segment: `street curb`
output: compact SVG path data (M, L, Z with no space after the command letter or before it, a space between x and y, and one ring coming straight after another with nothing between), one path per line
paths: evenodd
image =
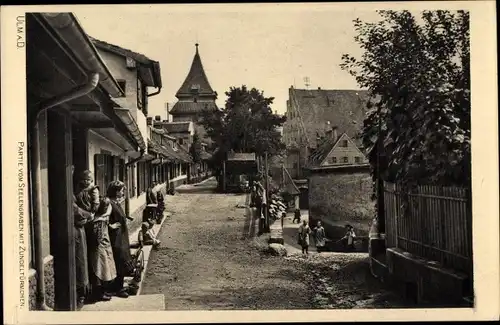
M274 244L272 243L284 245L283 229L281 226L281 219L276 219L270 226L270 237L268 241L268 244ZM276 233L278 233L277 237Z
M152 245L148 245L143 247L144 259L144 268L141 275L141 280L138 285L138 289L136 295L137 297L141 294L143 283L143 281L145 278L146 273L149 262L149 257L151 253L152 249ZM164 223L169 217L170 216L171 218L171 213L165 212L162 220L160 224L154 224L153 228L156 234L159 234ZM134 231L134 233L129 236L129 239L132 239L137 238L138 232L140 229L138 231Z

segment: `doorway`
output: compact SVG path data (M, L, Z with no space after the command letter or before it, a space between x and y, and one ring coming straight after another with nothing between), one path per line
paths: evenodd
M299 188L300 192L299 201L300 209L307 209L309 208L308 201L308 188L302 188Z

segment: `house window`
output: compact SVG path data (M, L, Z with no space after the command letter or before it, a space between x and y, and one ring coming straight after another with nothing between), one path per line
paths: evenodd
M340 144L340 146L345 148L348 147L348 141L346 140L342 140Z
M359 163L357 164L361 163L361 157L355 157L355 163Z
M182 138L179 139L179 144L182 145L184 144L184 139Z
M128 190L128 194L130 198L134 197L136 192L136 179L134 175L134 173L136 166L137 165L133 164L127 168L128 178L128 185L127 183Z
M331 165L332 164L336 164L337 162L337 157L331 157L330 160Z
M142 95L143 95L142 87L142 83L139 78L138 80L137 78L137 104L138 108L142 110L143 106L143 99Z
M126 97L126 81L122 79L118 79L120 80L117 80L118 84L123 91L124 93L125 94L121 97Z
M148 115L147 104L147 90L144 86L142 82L138 77L137 79L137 105L140 110L147 116Z
M99 187L101 195L104 195L106 190L109 183L115 180L123 180L124 172L124 160L119 158L118 156L113 156L107 153L103 153L94 155L95 179L95 184Z
M342 160L343 163L348 163L348 157L343 157Z
M151 163L149 162L140 162L138 163L137 164L137 193L138 197L141 193L145 192L146 188L150 186L150 167Z

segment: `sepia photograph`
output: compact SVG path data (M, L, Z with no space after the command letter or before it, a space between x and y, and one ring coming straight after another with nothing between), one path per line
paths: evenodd
M477 259L488 259L488 249L498 249L498 237L486 238L478 229L498 226L498 177L489 180L489 195L478 194L487 174L478 161L490 158L489 166L498 166L498 129L482 130L477 118L472 137L473 113L486 120L497 116L496 95L480 107L472 102L478 80L473 80L472 12L469 4L450 1L441 7L428 5L391 7L388 3L251 4L70 6L25 8L24 13L2 20L2 39L8 23L18 33L13 46L23 57L23 75L9 81L21 80L23 106L16 105L17 119L6 119L2 100L2 129L24 124L14 135L3 132L2 151L12 148L12 172L4 173L3 182L12 179L13 188L3 200L12 206L14 235L9 237L15 272L11 289L20 295L14 307L27 312L71 312L73 322L92 312L236 311L323 311L323 320L342 320L330 313L341 310L376 311L435 310L450 313L478 310L478 283L498 275L498 265L477 268ZM476 210L478 205L492 207L491 223ZM491 139L496 146L480 150L479 137ZM498 301L498 287L494 299L480 298L482 304ZM491 242L478 252L477 242ZM483 157L476 159L472 151L481 150ZM483 82L497 81L485 76Z

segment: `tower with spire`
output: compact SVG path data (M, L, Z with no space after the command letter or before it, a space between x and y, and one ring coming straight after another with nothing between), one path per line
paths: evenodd
M216 102L217 94L210 85L202 64L198 49L199 43L195 43L196 51L188 74L181 86L177 92L176 97L178 100L173 106L169 112L174 122L184 122L191 121L195 124L195 128L201 137L204 138L206 133L201 125L197 124L199 113L203 110L207 109L212 110L217 109Z

